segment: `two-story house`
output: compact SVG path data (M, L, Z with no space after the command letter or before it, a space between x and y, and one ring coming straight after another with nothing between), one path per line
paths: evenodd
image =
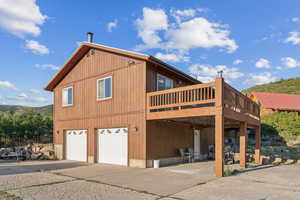
M224 128L229 127L240 127L240 144L241 166L245 167L247 135L247 127L254 127L257 133L256 156L256 161L259 162L260 148L260 129L259 106L248 98L225 83L222 77L217 77L214 82L202 84L201 82L152 56L96 44L91 41L82 43L79 47L44 89L54 92L54 131L53 136L56 155L60 159L83 161L94 163L105 163L144 168L153 166L153 160L159 160L163 163L167 164L180 161L179 148L193 147L196 158L201 159L206 157L209 145L215 145L215 171L217 176L223 176L224 140Z

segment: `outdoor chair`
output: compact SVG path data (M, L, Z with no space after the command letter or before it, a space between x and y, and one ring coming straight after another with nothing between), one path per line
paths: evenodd
M179 153L181 157L182 162L184 163L188 161L189 159L189 158L186 154L186 152L184 148L180 148L179 151Z
M194 149L192 148L188 148L188 154L189 162L194 162Z

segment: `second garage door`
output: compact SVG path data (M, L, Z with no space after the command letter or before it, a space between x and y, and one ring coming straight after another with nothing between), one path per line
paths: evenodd
M128 164L128 129L126 128L112 128L110 129L98 129L98 162L101 163L114 164L119 165L123 165L127 166Z

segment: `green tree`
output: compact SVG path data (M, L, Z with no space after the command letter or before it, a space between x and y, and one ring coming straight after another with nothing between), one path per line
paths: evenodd
M300 137L300 116L295 112L278 112L271 115L266 115L261 117L262 127L262 133L265 135L272 135L277 134L286 140L286 141L295 139L296 137Z

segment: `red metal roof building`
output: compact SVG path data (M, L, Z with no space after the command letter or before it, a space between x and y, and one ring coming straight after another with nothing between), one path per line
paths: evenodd
M298 112L300 115L300 94L285 94L279 93L259 92L252 92L250 98L255 101L260 103L262 105L261 114L271 114L275 112L281 111L294 112Z

